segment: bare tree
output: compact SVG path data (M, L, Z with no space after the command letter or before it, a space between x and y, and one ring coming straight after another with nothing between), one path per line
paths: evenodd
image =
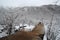
M48 33L49 37L48 35L48 40L51 40L52 33L51 30L53 22L54 15L55 13L55 9L51 7L49 7L49 10L53 12L52 13L51 17L52 15L51 19L50 24L48 28L49 30L48 29Z
M7 32L8 36L9 35L13 32L12 31L13 24L15 20L18 16L18 14L16 15L15 13L16 16L13 15L15 14L8 14L10 15L5 15L5 20L4 21L7 26L6 27L8 31Z

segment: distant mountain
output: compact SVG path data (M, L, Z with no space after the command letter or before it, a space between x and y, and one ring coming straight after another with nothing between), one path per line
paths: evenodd
M14 15L19 14L20 18L19 16L17 19L21 18L22 15L24 19L25 16L26 17L30 17L25 19L30 20L29 18L33 18L31 20L35 19L33 20L37 20L41 21L39 20L43 18L49 20L51 19L51 16L53 12L57 13L55 14L60 13L60 6L56 5L44 5L40 7L34 7L36 6L32 7L22 7L10 8L5 8L1 7L0 10L0 24L1 24L5 23L3 21L4 18L5 20L4 16L7 15L12 15L10 14Z

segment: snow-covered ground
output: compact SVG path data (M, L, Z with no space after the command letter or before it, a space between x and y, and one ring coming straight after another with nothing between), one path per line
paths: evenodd
M15 30L17 30L22 26L27 26L23 28L25 29L23 30L28 31L32 31L35 26L33 25L23 24L25 25L21 24L19 26L15 26ZM47 33L46 35L47 31L47 26L45 24L44 28L45 26L45 32L44 39L42 40L47 40L47 35L46 37ZM0 37L8 36L7 35L5 31L1 33L0 32ZM0 28L1 30L2 28L3 27Z
M43 40L47 40L47 36L48 30L48 25L45 24L44 26L45 28L45 32Z
M60 37L59 35L60 35L60 6L56 6L56 5L54 6L54 5L49 5L47 6L47 5L46 6L42 6L41 8L40 7L26 7L27 8L27 11L24 10L24 8L22 8L22 10L20 10L20 8L17 8L12 10L6 11L7 10L1 9L2 10L2 12L0 12L0 23L5 23L2 21L2 17L5 20L5 18L3 17L4 16L4 13L8 15L8 14L11 14L12 15L12 14L15 14L13 15L15 17L15 15L19 14L19 16L15 19L14 24L16 24L17 26L15 26L15 29L18 30L20 26L22 26L22 24L19 23L25 23L24 25L27 26L25 27L25 30L29 31L33 29L35 24L39 22L43 22L44 23L44 27L45 27L45 36L44 36L44 40L47 40L47 31L48 31L48 26L51 21L51 19L54 11L54 18L53 18L53 24L52 24L51 32L54 32L54 35L52 33L51 36L53 37L50 39L55 40L55 39L58 40ZM3 36L4 35L6 34L2 32L2 33L0 33L0 37L1 35ZM1 26L0 29L4 29ZM27 25L31 23L31 25ZM54 10L51 10L54 9ZM57 7L55 8L55 7ZM28 23L26 24L26 23ZM34 24L32 25L32 24ZM3 10L4 10L4 11ZM19 25L20 24L20 25ZM31 27L30 26L31 26ZM33 26L33 27L32 27ZM0 30L1 31L1 30ZM48 36L49 36L49 35ZM59 38L58 37L59 37Z
M21 24L17 26L15 26L15 30L19 30L20 27L25 26L27 27L24 27L24 30L27 31L32 31L35 26L33 25L23 24L25 25ZM1 37L7 36L6 31L8 30L6 30L2 32L1 30L4 29L0 24L0 33L1 31L0 36Z
M20 24L20 26L15 26L16 29L19 29L19 27L23 26L27 26L23 29L26 31L32 31L35 26L26 24L22 25L24 24ZM47 40L47 34L48 30L47 32L48 28L47 30L48 26L48 25L45 24L44 26L45 30L45 34L43 40Z
M1 30L5 28L1 26L3 25L0 25L0 34L0 38L8 35L5 33L8 31L4 31L2 32Z
M22 26L27 26L23 28L25 29L23 30L28 31L32 31L35 26L33 25L23 24L25 25L21 24L17 26L15 26L15 30L17 30ZM45 29L45 33L44 38L43 40L47 40L47 27L48 26L44 25ZM7 35L5 31L1 33L0 32L0 37L8 36ZM2 28L3 27L0 28L1 30Z
M35 26L26 24L22 25L24 24L20 24L20 26L15 26L16 30L20 29L19 28L19 27L23 26L27 26L23 29L26 31L32 31ZM47 35L48 25L45 24L44 26L45 28L45 34L43 40L47 40Z
M17 31L20 27L25 26L27 27L24 27L24 30L27 31L32 31L35 26L33 25L23 24L25 25L21 24L19 26L15 26L15 28Z
M7 36L6 32L2 32L1 34L0 32L0 38L6 36Z

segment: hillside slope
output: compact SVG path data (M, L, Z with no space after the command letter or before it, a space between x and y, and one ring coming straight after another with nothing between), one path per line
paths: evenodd
M60 31L59 32L60 28L59 30L60 26L60 6L56 5L43 5L45 6L37 7L24 7L20 8L22 7L11 8L7 8L7 9L2 7L1 9L0 7L0 24L6 24L5 20L7 16L8 17L12 17L10 18L14 19L13 27L14 26L21 24L19 23L25 24L29 24L34 25L38 23L39 22L43 22L45 26L46 24L46 27L50 27L49 26L52 19L52 25L50 31L51 31L50 35L51 33L51 39L53 40L57 39L55 40L59 40L60 36L59 37L60 33L59 35ZM53 21L52 18L52 14L53 16ZM18 15L17 17L15 16ZM16 17L16 18L15 19L15 17ZM57 29L58 29L58 30L57 31ZM57 32L58 32L58 33L57 34ZM54 35L53 36L53 34L54 34ZM49 35L48 34L48 36L49 36Z

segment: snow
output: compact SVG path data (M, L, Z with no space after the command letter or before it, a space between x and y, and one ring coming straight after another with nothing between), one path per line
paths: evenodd
M23 26L23 24L18 25L21 26Z
M22 25L24 24L20 24L19 26L15 26L15 30L18 30L20 27L25 26L27 27L24 27L24 30L27 31L32 31L35 26L26 24Z
M0 30L1 34L0 32L0 38L6 36L7 36L6 31L2 32L1 30L5 28L1 26L3 25L0 25Z
M24 25L22 24L15 26L15 30L18 30L20 27L25 26L27 27L24 27L24 30L27 31L32 31L35 27L36 26L32 25L24 24ZM45 34L43 40L47 40L47 25L44 25L45 30ZM1 34L0 32L0 38L6 36L7 36L6 32L2 32ZM0 29L3 29L2 26Z
M56 36L56 40L60 40L60 34Z
M20 24L20 26L17 26L16 27L15 25L16 29L20 29L18 28L21 26L27 26L23 28L25 29L23 30L28 31L32 31L35 26L26 24L22 25L24 24ZM49 25L45 25L44 23L45 33L43 40L47 40L47 34L48 28L47 30L48 26Z
M45 31L45 32L43 40L47 40L47 36L48 28L47 30L48 26L46 25L44 25Z
M20 27L25 26L27 27L24 27L24 30L27 31L32 31L35 27L36 26L32 25L24 24L24 25L22 24L15 26L15 30L18 30ZM45 29L45 33L44 38L43 40L47 40L47 25L44 25ZM6 32L2 32L1 34L0 32L0 38L6 36L7 36ZM2 29L1 27L0 29Z
M0 24L0 31L1 33L2 31L1 30L4 29Z
M35 26L26 24L23 25L26 26L25 29L25 31L32 31Z
M3 28L0 24L0 30L3 29Z
M19 26L15 26L15 30L18 30L19 28Z
M0 38L8 35L4 32L3 32L1 33L0 34Z
M45 34L43 40L47 40L47 38Z

